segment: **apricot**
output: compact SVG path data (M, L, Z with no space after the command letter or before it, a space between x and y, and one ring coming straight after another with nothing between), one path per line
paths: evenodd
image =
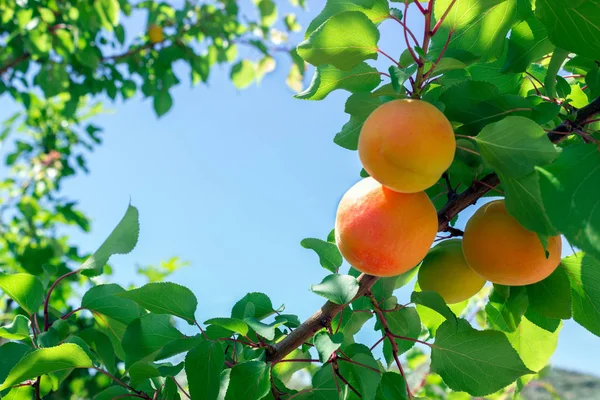
M384 186L370 177L358 182L344 194L338 206L335 227L336 241L342 255L353 267L362 272L381 277L398 275L407 271L416 266L425 256L435 237L438 225L436 210L425 192L409 193L399 193Z
M442 242L431 249L423 261L418 273L418 281L419 285L422 290L430 290L438 292L444 299L447 304L452 304L461 302L473 296L481 290L486 281L469 267L464 257L462 247L462 240L458 239L453 239Z
M374 178L392 190L405 193L412 193L422 191L434 185L452 163L456 148L455 138L451 124L441 111L426 101L403 99L384 103L371 113L363 125L359 136L358 149L359 156L365 170Z
M518 286L536 283L546 278L556 269L560 262L562 244L559 236L549 237L547 250L550 254L547 258L543 247L536 233L528 230L521 226L517 220L508 213L503 200L497 200L486 204L477 210L466 225L463 240L463 250L466 261L473 270L484 278L494 283L512 286Z
M149 26L148 31L148 36L151 43L154 44L162 42L164 39L164 33L162 27L158 25L153 24Z

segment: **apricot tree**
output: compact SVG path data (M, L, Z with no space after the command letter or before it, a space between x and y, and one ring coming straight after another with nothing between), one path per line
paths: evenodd
M79 265L39 263L36 272L15 265L13 273L0 274L0 288L10 300L11 323L0 326L0 337L9 341L0 346L0 395L10 399L50 397L59 390L68 393L85 382L88 398L197 399L376 399L520 398L520 391L544 369L556 347L563 321L570 319L600 337L600 199L600 153L598 142L600 123L600 7L599 1L435 0L398 3L385 0L330 0L308 27L296 53L316 69L310 86L296 97L319 101L338 88L351 92L344 108L351 118L333 140L342 147L358 151L363 164L362 179L342 197L333 229L324 240L309 237L300 244L316 253L328 276L310 289L328 301L304 323L262 293L250 292L234 305L230 315L198 319L196 296L178 284L153 282L129 291L115 284L94 285L85 293L79 306L56 301L56 296L75 275L85 279L103 274L110 256L132 251L139 235L138 211L132 205L106 241ZM381 23L394 25L407 50L392 56L378 46ZM454 225L459 214L472 204L479 208L463 232ZM374 328L380 335L374 343L357 343L357 332ZM411 283L418 273L418 280L409 299L396 298L394 290ZM579 251L560 260L560 235ZM177 329L176 321L198 327L196 336L186 336ZM382 71L367 63L381 56L390 66ZM421 36L411 30L417 17L424 22ZM482 206L484 196L504 198ZM39 163L53 163L55 157L49 152ZM99 7L114 6L122 2L102 1ZM24 202L22 213L37 212ZM260 1L262 14L271 6ZM298 381L299 370L310 378ZM21 53L13 61L32 56ZM443 242L429 250L435 239Z

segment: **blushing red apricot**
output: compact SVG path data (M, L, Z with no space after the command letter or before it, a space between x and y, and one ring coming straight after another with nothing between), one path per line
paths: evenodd
M456 148L456 144L452 126L444 114L431 104L420 100L401 99L384 103L372 112L364 123L359 136L358 153L364 168L373 178L389 188L399 192L408 193L423 191L436 183L452 163Z
M497 200L486 204L477 210L466 225L463 240L463 250L466 261L473 270L484 278L494 283L512 286L518 286L536 283L546 278L556 269L560 262L562 245L560 236L549 237L547 250L549 254L547 259L543 247L536 233L528 230L521 226L515 218L508 214L503 200Z
M335 227L336 241L342 255L353 267L362 272L377 276L394 276L405 272L417 265L425 256L435 237L438 225L436 210L425 192L411 193L399 193L385 187L372 178L367 178L360 181L347 191L340 202L337 211Z
M442 242L431 249L423 261L418 273L418 279L419 287L423 290L430 290L438 292L444 299L447 304L452 304L461 302L470 298L479 292L485 284L486 281L469 267L464 257L462 247L462 240L458 239L453 239Z

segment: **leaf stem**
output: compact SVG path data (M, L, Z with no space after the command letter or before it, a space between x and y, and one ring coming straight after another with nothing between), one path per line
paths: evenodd
M431 32L432 35L436 35L435 34L451 10L454 5L456 1L457 0L452 0L452 1L444 12L443 14L437 22Z
M175 377L171 377L175 383L176 385L187 398L191 400L191 396L186 392L176 379Z
M47 331L49 328L49 316L48 311L50 298L53 291L60 282L65 279L80 272L80 269L76 269L65 274L57 279L51 286L48 291L46 298L44 302L44 331Z
M377 52L378 52L383 55L387 58L391 60L397 67L401 68L401 67L400 63L395 60L395 59L379 48L377 48Z

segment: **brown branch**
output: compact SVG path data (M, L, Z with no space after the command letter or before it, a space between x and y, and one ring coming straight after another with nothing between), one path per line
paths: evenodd
M333 318L347 305L339 305L328 301L314 314L281 341L267 349L267 358L269 362L274 362L282 359L309 339L322 329L330 325ZM483 178L479 183L475 183L468 189L457 196L438 211L438 231L449 231L449 222L463 210L473 204L493 187L497 186L500 182L496 174L490 174ZM564 133L571 133L575 127L579 127L594 115L600 113L600 96L584 107L576 111L574 120L561 123L554 131L547 135L555 144L565 137ZM358 292L353 301L367 294L379 277L363 274L358 278L359 286Z
M26 60L30 58L30 53L26 52L21 55L8 62L8 63L0 67L0 75L1 75L10 69L17 66L17 65Z

